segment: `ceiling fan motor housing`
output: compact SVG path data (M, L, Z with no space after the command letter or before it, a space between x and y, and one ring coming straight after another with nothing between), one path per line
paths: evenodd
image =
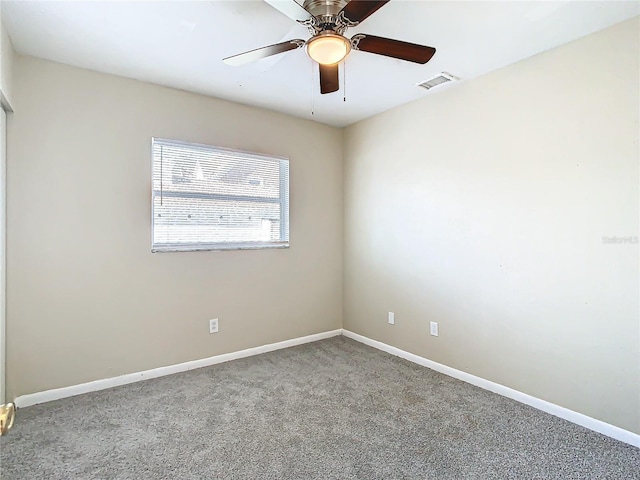
M338 15L341 10L345 7L349 0L305 0L303 4L303 8L316 17L323 20L327 17L334 17Z
M342 20L344 16L340 13L349 2L348 0L305 0L303 6L313 17L310 22L305 23L313 36L306 42L306 54L321 65L333 65L338 63L346 57L351 50L351 42L342 35L349 25Z

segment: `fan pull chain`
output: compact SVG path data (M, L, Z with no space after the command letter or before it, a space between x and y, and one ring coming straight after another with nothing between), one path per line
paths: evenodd
M343 102L346 102L346 59L343 63Z
M315 70L315 66L314 62L310 62L311 64L312 79L311 84L311 114L313 117L315 108L314 98L314 96L315 88L314 90L315 82L315 76L314 72Z

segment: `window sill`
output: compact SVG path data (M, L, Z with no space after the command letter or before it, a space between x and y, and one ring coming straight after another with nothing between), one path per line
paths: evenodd
M152 247L151 252L154 253L190 252L213 251L244 250L277 249L285 249L289 248L289 242L285 243L267 243L261 244L257 243L245 244L232 244L210 245L188 246L158 246Z

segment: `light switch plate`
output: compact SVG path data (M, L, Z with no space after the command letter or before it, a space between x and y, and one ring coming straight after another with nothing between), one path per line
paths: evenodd
M430 322L430 334L433 336L438 336L438 323L436 322Z

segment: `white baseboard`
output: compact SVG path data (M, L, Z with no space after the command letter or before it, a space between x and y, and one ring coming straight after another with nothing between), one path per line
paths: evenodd
M153 369L56 389L19 396L15 400L16 407L21 408L82 394L182 372L308 343L336 336L343 335L359 342L463 381L528 405L610 437L640 448L640 435L634 433L582 414L540 399L499 384L444 365L344 329L329 331L211 357Z
M607 436L634 446L640 448L640 435L634 433L574 411L532 396L502 385L470 374L430 360L344 329L342 335L375 348L471 384L525 404Z
M335 330L301 337L211 357L153 369L89 382L20 396L15 399L16 408L22 408L37 404L48 402L64 398L123 385L191 370L273 351L316 341L336 336L341 335L342 329Z

